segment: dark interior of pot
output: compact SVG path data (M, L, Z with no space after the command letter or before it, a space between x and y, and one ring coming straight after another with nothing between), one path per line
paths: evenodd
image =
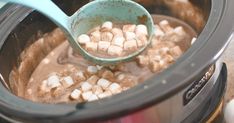
M56 25L54 24L44 16L37 12L33 11L28 15L13 29L8 37L5 41L0 51L0 66L1 70L0 72L2 81L6 88L13 93L18 96L25 98L26 91L33 91L31 90L27 90L26 86L27 86L31 76L34 71L45 57L54 49L65 41L65 37L61 31L57 29L55 31ZM209 0L148 0L138 0L138 2L144 6L152 15L165 15L173 17L182 20L195 30L198 36L204 27L208 19L211 6L211 1ZM82 6L86 4L89 1L65 0L61 0L59 1L55 1L57 5L61 8L69 15L73 13ZM189 47L192 40L188 41L186 46L182 46L185 52ZM158 22L163 19L155 17L155 22ZM192 30L193 36L197 36ZM4 32L9 30L0 30ZM30 99L34 101L39 101L34 99ZM64 102L59 100L56 102ZM42 38L43 36L43 40L39 40ZM21 16L26 16L24 15L18 15ZM60 61L63 62L63 60Z

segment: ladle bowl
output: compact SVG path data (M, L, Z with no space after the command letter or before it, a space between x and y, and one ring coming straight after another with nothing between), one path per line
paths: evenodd
M32 0L0 0L0 1L11 2L24 5L35 9L43 14L53 21L55 24L61 28L67 37L70 44L74 50L78 52L86 59L94 63L103 65L110 64L115 64L119 62L128 61L135 57L137 55L141 53L150 43L154 33L154 24L150 14L148 13L146 9L137 3L133 1L129 0L96 0L89 3L85 5L78 10L71 16L67 15L50 0L42 0L38 1ZM106 21L110 21L118 23L126 23L143 24L147 26L148 35L148 40L147 45L130 54L126 56L111 58L104 58L95 56L83 49L76 40L79 35L86 33L91 29L101 24Z

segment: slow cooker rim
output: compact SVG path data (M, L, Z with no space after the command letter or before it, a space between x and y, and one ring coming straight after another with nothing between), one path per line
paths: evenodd
M200 75L196 73L202 73L200 74L204 73L200 71L204 70L203 69L215 61L220 55L222 51L226 46L228 42L225 41L220 44L222 47L219 48L220 50L212 52L213 54L217 54L217 51L219 55L210 55L211 59L206 60L206 62L207 63L199 66L199 70L193 74L188 77L180 83L180 85L175 86L171 89L175 90L170 92L168 91L163 91L165 95L164 96L164 97L158 95L156 95L161 98L154 98L157 96L150 97L148 98L151 100L149 105L149 101L148 104L143 106L144 102L138 103L135 97L130 95L137 95L133 93L128 94L130 93L127 92L133 92L138 89L139 93L142 91L145 91L145 93L150 92L154 92L155 94L155 90L153 87L149 87L148 90L140 89L142 88L146 85L150 83L150 81L145 82L142 84L128 91L118 95L111 97L112 102L116 102L112 100L118 100L116 99L122 100L120 99L124 97L121 95L125 95L125 99L126 97L130 97L132 98L127 101L131 100L137 102L138 104L133 105L127 105L127 106L122 103L121 106L125 106L127 108L121 108L117 106L116 109L111 110L111 113L109 109L114 107L109 107L107 112L103 112L105 113L112 114L117 110L122 113L125 111L135 109L133 108L141 109L143 107L149 106L157 102L161 101L163 101L159 99L164 99L172 95L176 92L180 90L184 87L189 84L190 80L194 78L198 75ZM13 111L24 112L28 113L27 110L23 110L13 109L10 104L5 104L8 102L3 100L2 95L1 97L1 104L0 102L1 107L6 107L4 108L9 110L9 109ZM53 105L45 104L39 104L24 100L17 97L15 101L19 101L28 104L32 105L33 106L29 108L31 108L37 105L41 106L45 108L47 108L53 106ZM110 97L109 99L105 99L95 102L88 103L83 106L89 107L89 105L97 106L97 104L108 104ZM173 66L181 66L181 64L185 62L178 63L182 60L181 59L187 54L185 53L179 60L177 63L168 69L164 72L160 73L162 74L169 71L173 68ZM4 88L3 88L1 84L1 91L6 92L5 94L13 99L15 99L16 96L10 93ZM55 105L54 106L55 110L59 106L65 106L66 108L70 107L74 107L74 105ZM94 116L95 115L90 115L90 117L77 117L80 114L76 114L77 119L81 118L79 119L93 118ZM97 114L95 117L98 117L103 115L103 113L99 113L101 108L99 108L99 112L96 112ZM208 40L205 45L212 44L212 40ZM220 12L223 11L222 8L218 8L220 9L216 9L216 12ZM229 27L227 31L229 32L232 31L232 26L230 30L230 27ZM198 38L197 42L194 45L198 42L200 42L203 40ZM209 18L209 19L206 26L207 26L209 22L213 18ZM160 75L156 76L160 81ZM51 116L60 114L60 113L56 114L50 114ZM223 37L227 37L230 35L228 34L225 36L221 36ZM34 115L29 113L27 117L31 115ZM192 59L192 55L188 58ZM212 14L212 10L211 8L211 13L209 14ZM216 20L217 23L220 20ZM214 0L212 2L213 4L215 0ZM139 108L139 104L140 105L141 108ZM72 108L75 112L75 107L74 109ZM222 25L219 23L221 25L216 25L218 26ZM190 49L190 51L194 51L192 50ZM141 101L145 101L147 100L143 100ZM79 105L83 105L83 104L79 104ZM62 116L64 112L63 113L61 113ZM106 117L109 115L105 115ZM213 31L216 30L215 28ZM154 86L158 86L158 83L157 85ZM220 1L218 0L216 0L216 1ZM200 53L202 53L201 50ZM162 86L165 88L164 86L166 85ZM21 115L20 112L19 115ZM205 61L205 60L201 60L204 61ZM168 83L171 84L173 83Z

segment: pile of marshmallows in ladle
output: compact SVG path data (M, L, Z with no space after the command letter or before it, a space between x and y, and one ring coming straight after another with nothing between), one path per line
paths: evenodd
M147 39L148 35L147 28L145 25L141 24L137 25L133 24L125 24L121 26L119 26L113 25L113 23L109 21L102 23L101 27L97 27L91 30L86 34L81 34L78 38L77 40L80 45L87 51L110 56L124 56L130 53L134 52L143 47L148 44L147 43Z

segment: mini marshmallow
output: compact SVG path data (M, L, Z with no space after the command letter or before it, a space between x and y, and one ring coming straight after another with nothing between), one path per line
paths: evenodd
M163 52L168 52L170 50L169 47L163 47L159 50Z
M83 81L78 83L78 87L82 87L80 86L86 81Z
M91 51L95 51L93 52L97 51L97 47L98 47L97 43L93 42L88 42L88 44L87 42L85 46L86 50Z
M165 34L158 25L155 25L155 30L154 34L156 38L158 38L164 36Z
M81 89L83 92L84 92L88 91L92 89L92 85L88 82L84 82L83 84L82 82Z
M98 97L96 95L92 94L88 99L89 102L93 101L98 100Z
M137 24L135 31L136 35L140 36L141 35L148 35L147 27L145 25L141 24L139 24L138 26Z
M44 92L49 92L50 90L50 88L48 88L47 83L48 83L47 80L43 80L45 81L42 81L42 83L40 87L40 90Z
M116 80L119 82L120 82L125 79L126 75L123 73L122 73L118 75L117 76Z
M92 41L97 42L101 40L101 35L100 31L97 30L97 31L92 32L90 35L91 42Z
M124 50L127 51L133 51L137 50L137 44L135 39L131 40L129 40L124 43Z
M72 77L75 82L78 82L86 80L86 78L83 72L81 71L76 72L72 73L71 77L72 75Z
M92 92L96 95L98 95L102 93L103 93L103 91L101 87L102 86L96 85L95 84L92 88Z
M167 20L163 20L159 22L159 25L162 30L166 33L172 31L173 29L170 25L168 21Z
M64 88L61 86L56 88L55 88L51 90L51 96L56 97L61 96L63 92Z
M101 76L103 77L101 78L109 79L113 79L114 78L114 74L109 70L104 70L104 71Z
M166 32L165 36L161 37L160 39L161 41L174 42L178 42L182 41L183 37L180 36L173 31L171 31L167 33Z
M162 67L162 68L166 66L166 62L163 60L161 60L157 63L159 63L160 67Z
M76 74L77 77L84 78L85 79L84 73L82 71L78 71Z
M72 78L73 77L68 76L67 77L63 77L62 80L64 81L62 81L64 86L67 87L69 87L74 84L74 82Z
M134 32L136 27L136 25L134 24L127 24L122 26L124 27L122 28L123 32Z
M158 50L160 55L162 55L169 54L167 53L171 50L167 47L163 47Z
M179 27L174 28L173 32L179 35L179 36L183 36L187 34L186 33L182 26L177 26Z
M174 58L170 55L168 54L163 56L163 60L167 62L167 63L171 63L174 62Z
M121 29L117 28L113 28L111 31L114 36L123 36L123 31Z
M97 85L101 86L104 90L105 89L110 85L110 82L107 80L102 78L98 80Z
M80 98L81 92L79 89L76 89L72 91L70 95L71 98L75 100L78 100Z
M140 48L146 45L145 44L143 41L142 41L138 39L136 40L137 44L137 47Z
M234 99L233 99L229 102L228 102L224 110L224 116L226 123L233 123L234 119Z
M112 56L120 56L122 54L123 50L121 47L113 45L111 45L108 49L108 54Z
M110 46L110 42L104 41L99 41L98 44L98 51L103 52L107 52L107 51Z
M87 68L87 72L91 73L89 74L94 74L98 72L98 68L95 66L88 66Z
M161 40L159 40L159 39L154 37L151 42L151 46L154 48L157 48L158 46L159 43L160 45Z
M176 42L180 42L185 40L187 36L187 34L184 30L183 27L179 26L177 27L172 31L169 32L165 34L165 36L160 39L163 41L167 41Z
M91 83L89 84L95 85L96 83L99 79L100 78L96 75L92 75L91 77L87 79L87 82Z
M159 55L152 55L151 57L150 55L150 60L156 61L160 62L158 61L162 60L162 57Z
M147 42L148 41L147 36L143 35L137 35L137 39L142 40L140 41Z
M147 66L149 63L149 57L148 56L140 55L138 56L137 57L137 63L141 66Z
M159 55L159 50L151 49L150 48L147 52L147 55L151 56L155 55Z
M179 46L176 46L170 49L170 53L173 57L174 58L176 59L183 53Z
M160 68L160 64L158 62L154 61L150 61L149 67L152 72L159 72Z
M127 40L131 40L136 38L136 34L132 32L124 32L125 39Z
M102 33L101 34L101 40L104 41L110 41L108 42L112 41L113 37L114 37L112 33L110 32L104 32Z
M195 42L197 38L193 37L191 41L191 45Z
M100 97L101 99L112 95L112 93L108 90L106 91L105 92L98 95L99 99Z
M103 23L101 27L101 31L110 31L112 29L113 25L113 23L109 21L107 21Z
M83 99L86 101L88 101L89 98L93 95L92 91L87 91L85 92L84 92L81 94Z
M136 40L137 44L138 49L139 48L143 47L147 44L147 40L142 40L138 39Z
M121 92L122 90L121 86L117 83L112 83L108 88L111 92L112 94L116 94Z
M56 75L51 75L47 80L47 86L51 88L55 88L61 86L61 84L59 80L59 77Z
M91 41L89 36L85 34L81 34L78 38L78 43L83 44L85 44Z
M124 37L120 36L115 36L112 41L112 44L120 47L124 47L123 46L125 39Z

